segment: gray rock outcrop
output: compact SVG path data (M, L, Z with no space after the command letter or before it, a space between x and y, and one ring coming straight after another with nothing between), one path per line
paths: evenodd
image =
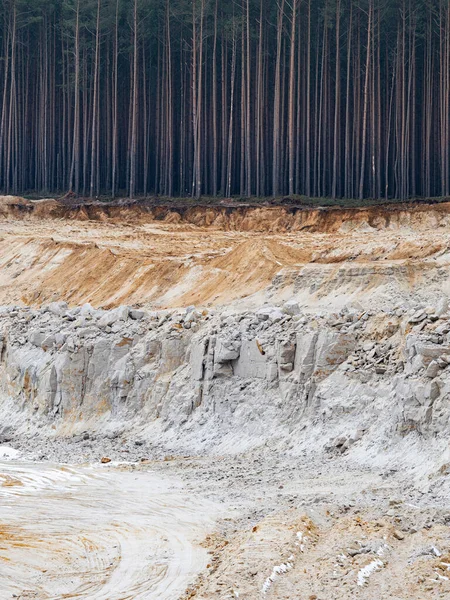
M0 312L0 402L8 403L9 411L27 413L30 425L42 433L49 427L68 434L100 428L110 423L144 428L149 436L177 436L189 445L194 439L205 447L226 439L235 440L244 429L247 443L257 443L277 433L292 432L297 427L321 427L327 436L354 440L338 447L344 451L361 438L345 431L366 431L383 416L385 435L400 435L414 430L422 435L438 435L448 430L450 381L450 321L444 301L435 311L415 310L414 314L343 311L336 315L310 317L298 313L297 307L269 307L253 313L240 313L226 316L201 310L147 312L123 307L110 311L99 311L86 304L77 311L60 302L38 309L5 306ZM8 418L4 416L2 426L9 426Z

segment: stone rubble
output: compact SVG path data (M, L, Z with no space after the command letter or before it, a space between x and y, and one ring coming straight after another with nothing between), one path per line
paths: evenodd
M334 314L307 315L294 300L282 306L265 306L258 310L231 314L197 308L149 312L125 306L108 311L94 308L89 304L73 309L63 302L54 302L39 309L16 306L0 308L0 391L12 400L14 411L26 410L38 426L72 422L74 435L110 423L132 428L139 424L151 437L166 432L182 438L189 446L195 439L205 449L214 447L219 440L239 436L236 425L246 430L246 444L259 443L279 429L281 434L294 428L322 424L327 428L323 446L344 453L363 437L382 410L386 412L384 428L402 435L413 430L425 435L445 432L450 416L446 398L450 390L450 317L446 298L435 307L398 308L385 314L349 308Z

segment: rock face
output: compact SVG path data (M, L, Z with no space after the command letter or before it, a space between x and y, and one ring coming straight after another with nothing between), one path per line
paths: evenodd
M68 435L113 425L128 428L141 427L149 436L181 439L188 446L216 447L217 443L234 444L245 429L245 444L259 443L266 438L305 427L321 432L322 438L354 441L332 445L344 452L377 422L377 435L383 437L380 431L401 436L413 430L427 436L447 431L450 413L447 397L450 392L450 319L446 312L448 304L443 301L435 311L422 309L406 314L402 312L377 314L344 310L340 314L313 318L299 313L299 307L288 304L289 310L272 307L255 312L223 316L191 307L185 311L148 313L123 306L112 311L95 310L89 305L70 310L64 303L54 303L39 310L16 307L0 308L0 403L8 404L8 415L27 413L28 427L42 433L52 428ZM3 417L2 426L8 426L13 417Z

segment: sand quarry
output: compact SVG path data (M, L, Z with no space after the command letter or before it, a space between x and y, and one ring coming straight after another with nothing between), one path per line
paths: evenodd
M450 204L382 206L362 209L309 209L293 206L225 204L83 204L2 197L0 211L0 598L115 600L135 599L348 600L429 600L450 596L450 340Z

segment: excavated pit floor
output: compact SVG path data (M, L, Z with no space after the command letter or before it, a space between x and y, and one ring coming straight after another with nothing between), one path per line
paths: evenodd
M15 462L0 462L0 598L85 598L91 600L114 600L159 598L169 600L179 597L207 563L207 551L200 544L211 529L218 514L218 506L195 495L188 494L176 480L147 472L130 472L126 466L78 466Z
M446 599L450 591L449 571L450 549L449 515L445 493L427 495L395 469L361 469L346 459L317 460L293 458L269 449L244 455L195 458L172 457L147 464L71 465L9 461L0 463L0 597L40 600L74 598L89 600L215 599L284 600L314 597L321 600L405 600ZM391 456L391 467L400 457Z

